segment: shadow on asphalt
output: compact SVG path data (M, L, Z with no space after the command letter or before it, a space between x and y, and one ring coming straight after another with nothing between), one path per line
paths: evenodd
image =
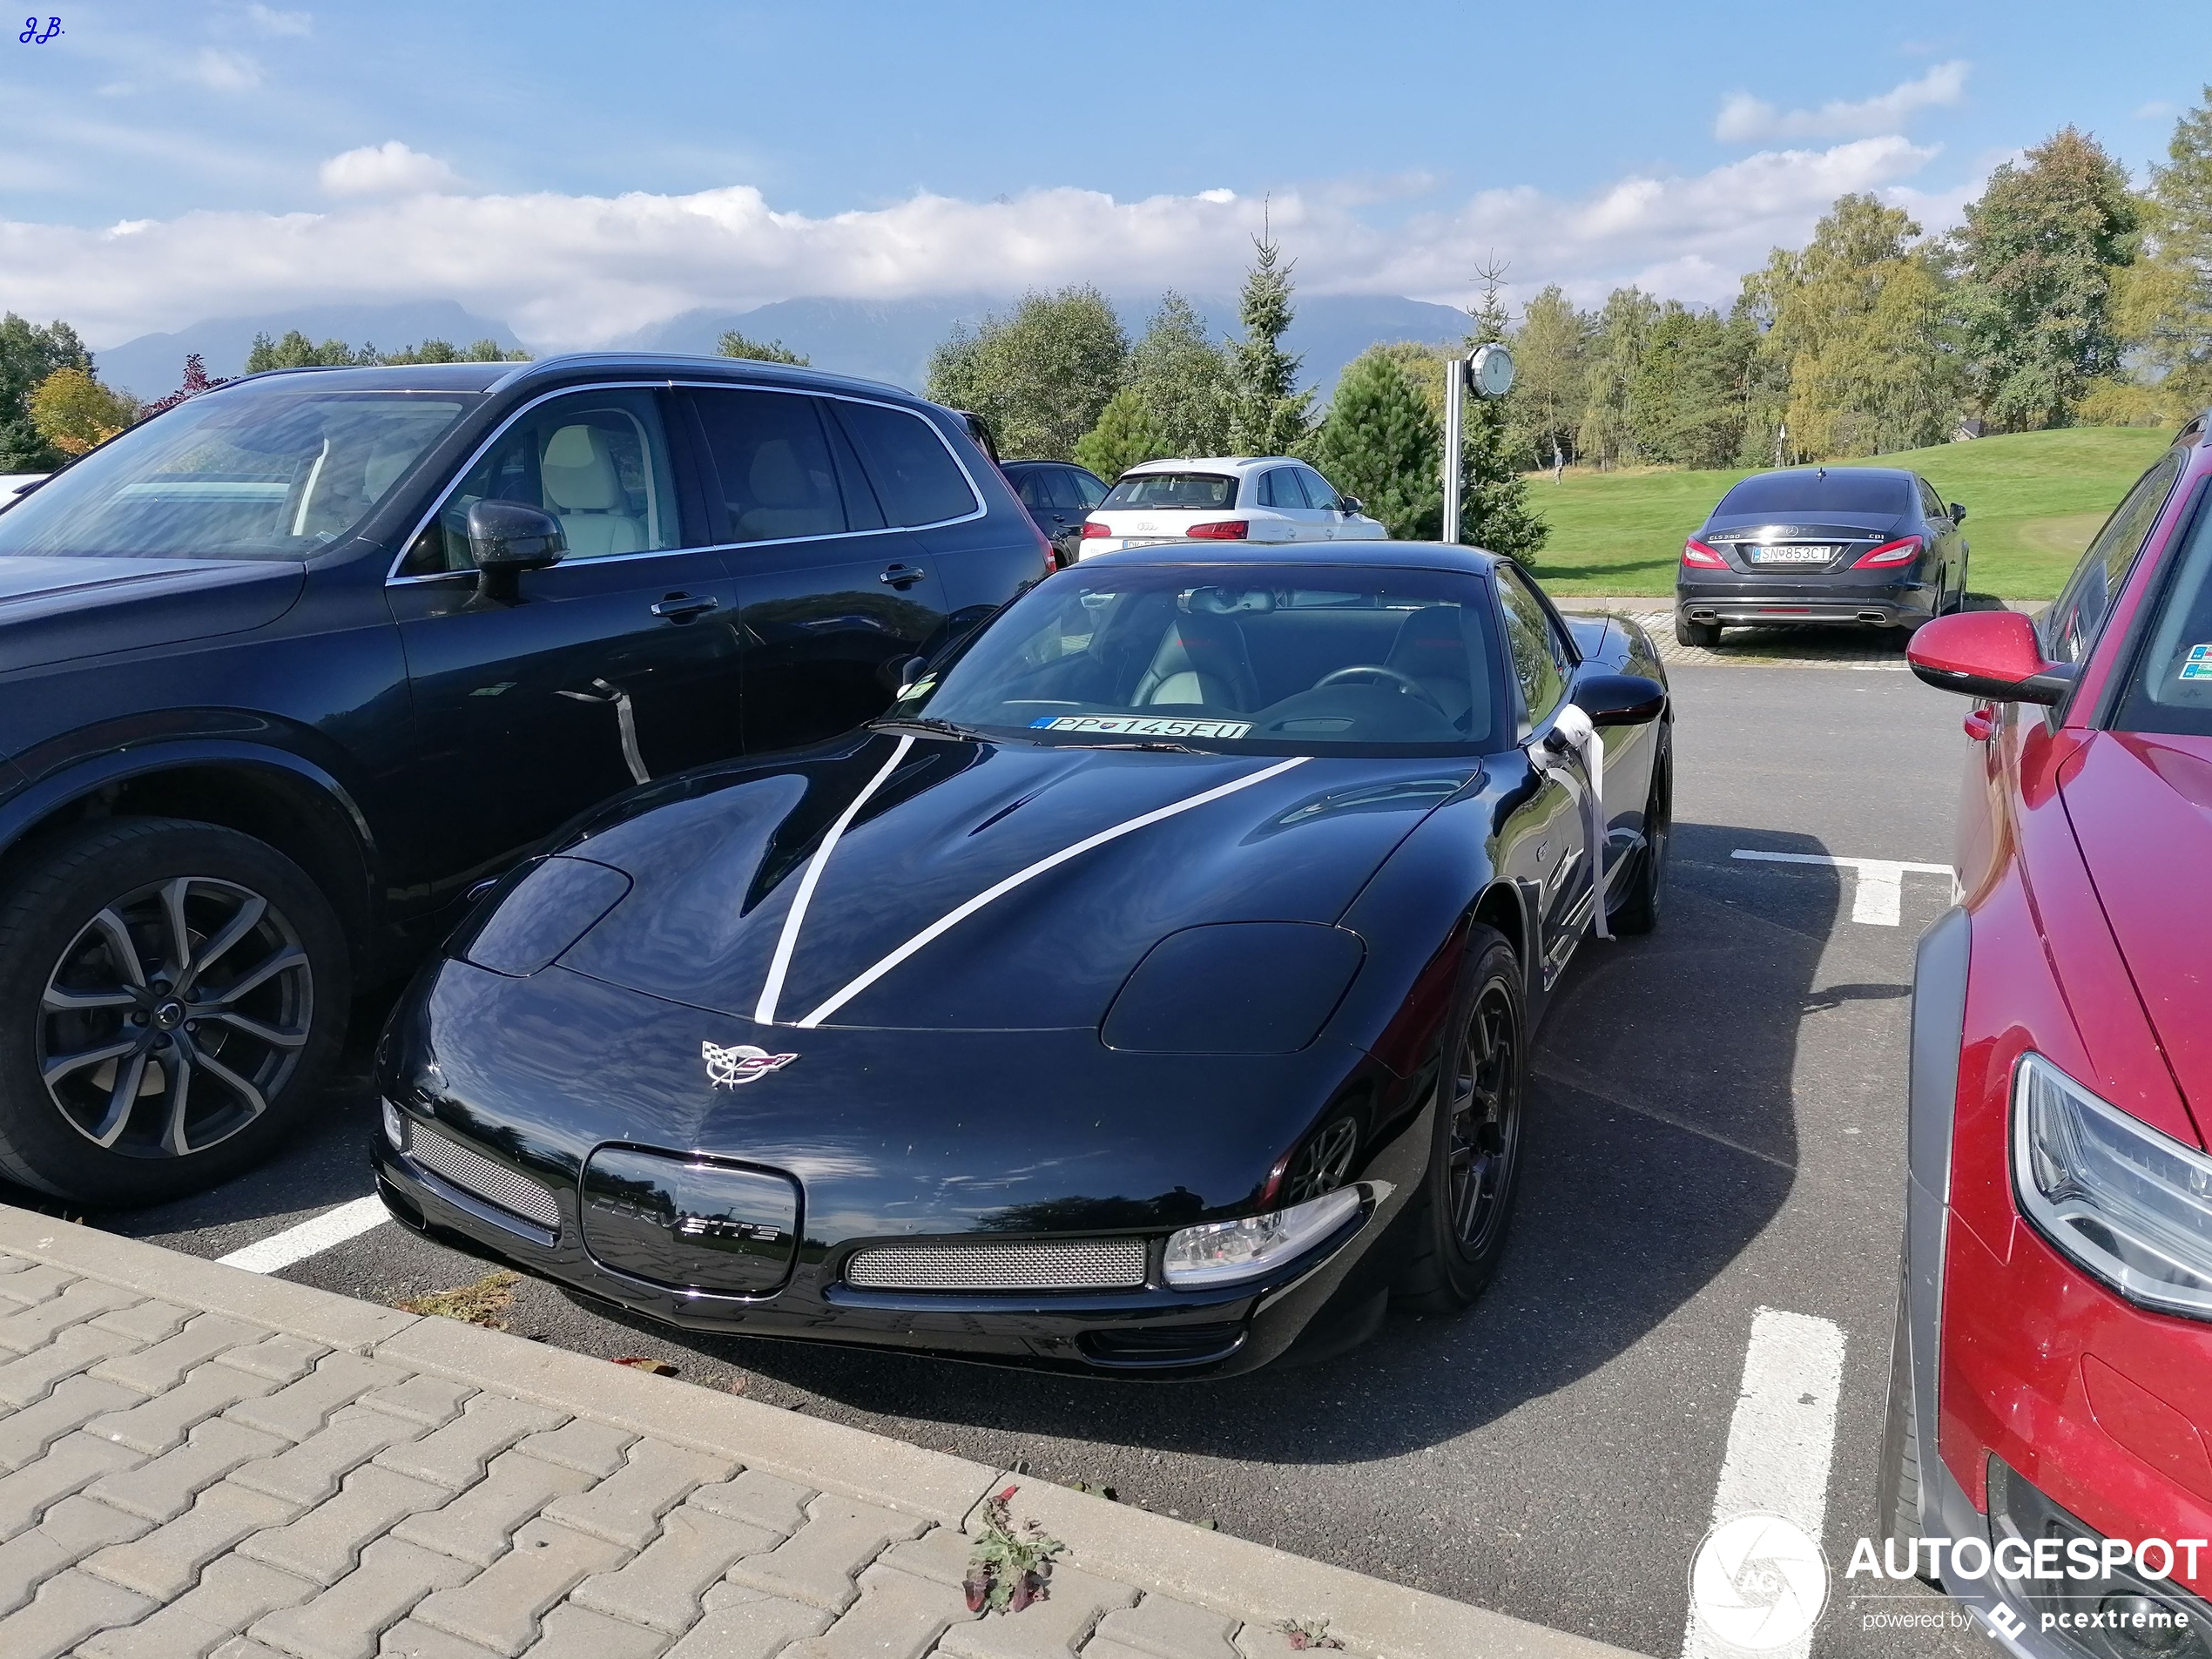
M1352 1463L1447 1441L1568 1386L1625 1352L1714 1278L1763 1230L1790 1193L1797 1155L1791 1082L1802 1015L1832 1000L1903 996L1907 986L1811 987L1842 898L1835 870L1796 865L1782 881L1729 857L1737 846L1822 854L1817 840L1706 825L1677 826L1666 918L1649 938L1584 946L1537 1038L1525 1184L1512 1247L1498 1279L1477 1307L1453 1318L1397 1315L1366 1345L1313 1366L1280 1366L1245 1377L1181 1385L1029 1372L828 1345L692 1335L683 1345L864 1414L1224 1457L1243 1462ZM1752 905L1745 876L1771 883ZM671 1340L672 1332L639 1321L634 1328Z

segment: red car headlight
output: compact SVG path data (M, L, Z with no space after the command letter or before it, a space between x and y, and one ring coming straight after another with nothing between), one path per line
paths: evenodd
M2015 1069L2012 1102L2013 1177L2021 1211L2055 1248L2134 1303L2168 1312L2212 1320L2212 1158L2104 1103L2039 1054L2023 1054Z

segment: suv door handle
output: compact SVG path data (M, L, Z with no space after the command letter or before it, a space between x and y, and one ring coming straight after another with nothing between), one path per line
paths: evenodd
M678 592L671 594L651 606L651 614L662 619L677 623L686 622L698 616L718 608L718 600L711 596L692 596Z
M921 569L901 563L894 563L879 575L879 582L902 591L907 588L924 579L926 572Z

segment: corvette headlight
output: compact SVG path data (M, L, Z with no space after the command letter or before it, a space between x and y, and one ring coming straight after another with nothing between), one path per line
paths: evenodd
M1168 1285L1180 1288L1217 1286L1258 1277L1300 1255L1336 1231L1361 1208L1362 1198L1357 1187L1347 1187L1292 1207L1259 1216L1188 1228L1171 1235L1163 1258L1163 1274Z
M2057 1248L2132 1301L2163 1311L2212 1319L2212 1159L2098 1099L2038 1054L2027 1053L2017 1064L2013 1091L2013 1182L2023 1211Z

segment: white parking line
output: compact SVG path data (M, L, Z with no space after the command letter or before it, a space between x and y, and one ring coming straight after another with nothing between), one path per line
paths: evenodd
M373 1195L339 1206L218 1258L221 1264L266 1275L369 1231L391 1218L381 1199Z
M1907 873L1927 873L1952 877L1953 872L1950 866L1871 859L1737 849L1731 853L1736 860L1819 866L1852 870L1856 877L1851 920L1855 922L1893 927L1900 925L1903 877Z
M1822 1537L1845 1343L1841 1327L1824 1318L1761 1307L1754 1314L1738 1400L1734 1410L1711 1512L1713 1525L1753 1511L1778 1514L1794 1522L1816 1541ZM1735 1653L1707 1631L1693 1608L1687 1622L1683 1645L1683 1659L1725 1659ZM1777 1659L1804 1659L1810 1649L1810 1633L1788 1645L1768 1650Z

